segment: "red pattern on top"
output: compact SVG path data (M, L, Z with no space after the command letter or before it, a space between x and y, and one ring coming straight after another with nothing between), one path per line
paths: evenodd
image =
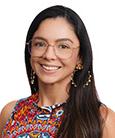
M63 104L59 105L52 106L41 108L43 107L38 107L38 101L39 99L38 94L35 94L27 98L19 100L16 104L16 105L4 129L2 134L2 138L56 138L56 135L59 128L62 122L63 116L64 118Z

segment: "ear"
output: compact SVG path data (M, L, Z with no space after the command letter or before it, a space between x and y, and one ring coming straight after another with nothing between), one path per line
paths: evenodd
M82 60L80 56L81 55L78 55L76 64L82 64Z

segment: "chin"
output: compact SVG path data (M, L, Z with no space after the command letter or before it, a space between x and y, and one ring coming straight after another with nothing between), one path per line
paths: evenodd
M43 84L48 85L52 85L56 84L57 81L41 81Z
M54 84L60 82L60 79L55 77L47 77L43 78L43 75L41 78L39 75L39 79L42 83L47 84Z

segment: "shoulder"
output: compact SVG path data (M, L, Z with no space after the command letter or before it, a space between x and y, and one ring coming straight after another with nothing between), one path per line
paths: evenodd
M102 105L100 109L103 120L104 119L103 134L103 138L115 138L115 112L108 108L103 106Z
M9 113L10 115L10 111L11 113L17 101L12 101L10 102L4 106L1 112L0 116L5 114L6 117Z
M0 114L0 137L2 132L2 131L11 114L17 101L13 101L11 102L10 102L4 106Z

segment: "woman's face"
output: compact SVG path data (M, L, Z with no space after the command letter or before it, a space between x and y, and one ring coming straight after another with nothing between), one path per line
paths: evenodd
M76 66L79 61L79 41L76 35L75 35L73 27L68 22L65 18L59 17L55 18L50 18L43 21L42 22L36 31L33 36L33 41L34 39L37 41L39 48L41 48L47 45L47 47L46 51L42 54L40 54L40 50L35 50L31 51L31 63L32 67L39 79L39 81L44 82L42 83L49 84L59 83L62 81L70 81L71 77L72 74ZM60 54L53 49L55 49L54 47L62 51L66 49L67 51L68 49L68 45L70 49L71 47L71 56L66 55L66 53L64 54L58 55Z

